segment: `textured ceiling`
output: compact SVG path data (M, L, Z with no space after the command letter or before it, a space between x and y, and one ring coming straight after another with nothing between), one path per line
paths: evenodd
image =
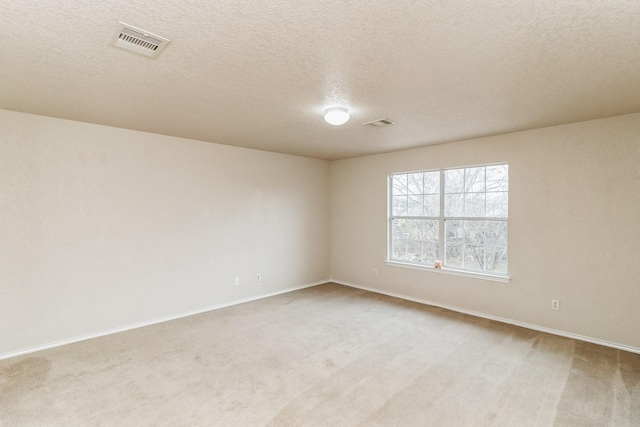
M327 159L337 159L630 113L640 112L640 0L434 0L430 1L386 0L188 0L101 0L0 0L0 108L219 143ZM119 20L171 39L169 46L154 60L108 45ZM333 127L322 121L323 110L331 106L348 106L353 117L345 126ZM397 125L374 130L361 124L384 116L396 121Z

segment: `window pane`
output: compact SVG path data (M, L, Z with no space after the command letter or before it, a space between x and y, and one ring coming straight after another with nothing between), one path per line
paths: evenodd
M392 201L392 216L408 216L408 208L407 197L405 194L400 196L393 196Z
M484 233L485 221L463 221L464 229L464 240L465 244L476 246L484 245L485 236Z
M392 259L402 261L416 263L424 263L432 265L438 253L439 220L407 219L394 219L392 222L392 232L394 237L392 243Z
M434 263L434 261L440 259L439 252L439 248L437 243L433 243L423 242L423 262L428 265L432 266Z
M410 236L411 227L410 229L410 221L405 219L394 219L392 222L392 227L395 239L408 239Z
M447 243L445 246L445 265L449 267L458 268L463 268L463 245L455 244L451 244Z
M439 220L423 220L422 223L423 235L422 233L424 241L434 242L437 244L439 237Z
M410 262L414 262L421 263L422 261L422 242L414 240L409 240L411 241L407 241L407 249L406 260Z
M464 192L464 169L454 169L450 170L446 170L444 173L445 177L445 193L460 193Z
M407 177L406 173L401 175L394 175L392 181L392 189L393 195L408 194L407 183Z
M444 198L445 204L445 209L444 215L447 217L460 217L464 216L464 193L454 193L452 194L445 194Z
M424 190L423 173L413 173L407 175L408 185L408 190L409 194L423 194Z
M496 218L508 218L508 192L491 192L486 194L486 216Z
M423 196L419 195L408 195L408 216L423 216Z
M485 193L468 193L464 195L464 214L461 216L472 217L485 217Z
M424 216L438 217L440 214L440 195L428 195L424 196Z
M476 168L465 168L465 192L485 192L485 167L480 167Z
M507 273L507 248L504 246L488 246L485 251L485 263L486 271L493 272L503 273Z
M425 194L435 194L439 195L440 191L440 171L436 171L432 172L424 172L424 190Z
M485 221L485 241L486 245L497 246L507 246L507 221Z
M484 246L466 245L464 251L464 268L472 270L484 270Z
M415 220L407 220L408 228L407 233L407 237L412 240L418 241L422 240L423 236L423 220Z
M406 241L404 240L393 240L392 255L392 259L400 261L406 261Z
M506 243L507 239L507 221L466 220L447 220L445 231L445 250L446 254L445 267L458 268L469 270L483 271L501 273L507 273Z
M449 220L445 222L445 241L449 243L464 243L464 236L463 221Z
M393 235L392 248L392 255L393 259L401 261L407 261L407 243L411 236L411 224L409 220L402 219L392 220L392 231Z
M494 166L490 166L486 167L486 191L508 191L508 165L498 165Z

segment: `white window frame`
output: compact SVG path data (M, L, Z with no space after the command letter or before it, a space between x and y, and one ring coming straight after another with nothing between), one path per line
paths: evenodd
M508 212L506 217L463 217L445 216L445 172L453 170L504 165L508 167L508 163L495 163L493 164L471 165L437 169L392 173L388 175L387 213L388 218L387 225L387 265L440 273L503 282L508 282L510 278L508 270L508 241L506 242L507 258L507 269L506 273L480 270L473 270L448 266L445 261L445 230L447 221L478 221L482 220L489 221L504 221L507 225L507 240L508 238ZM433 265L417 262L413 262L393 259L393 219L425 219L432 220L439 219L438 248L442 264L442 268L437 268ZM440 172L440 203L439 216L411 216L393 215L393 177L425 172ZM484 194L488 193L485 188ZM507 187L507 198L509 191Z

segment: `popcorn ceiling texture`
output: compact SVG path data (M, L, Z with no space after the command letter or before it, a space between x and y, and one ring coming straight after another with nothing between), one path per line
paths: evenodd
M0 58L0 108L188 138L328 159L336 159L636 112L640 110L640 1L454 1L305 1L181 1L155 0L86 2L78 0L58 1L0 0ZM167 48L155 61L108 45L119 20L171 39ZM329 126L320 119L325 107L345 104L352 111L352 120L340 129ZM360 124L382 117L393 118L399 125L376 131Z

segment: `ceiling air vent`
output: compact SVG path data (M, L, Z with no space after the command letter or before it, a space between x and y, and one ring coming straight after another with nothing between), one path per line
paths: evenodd
M378 128L396 124L396 122L392 120L386 118L382 118L380 119L374 120L369 122L363 123L363 125L374 128Z
M167 39L121 22L119 22L114 35L111 41L111 45L146 56L153 58L157 57L160 52L166 47L170 40Z

